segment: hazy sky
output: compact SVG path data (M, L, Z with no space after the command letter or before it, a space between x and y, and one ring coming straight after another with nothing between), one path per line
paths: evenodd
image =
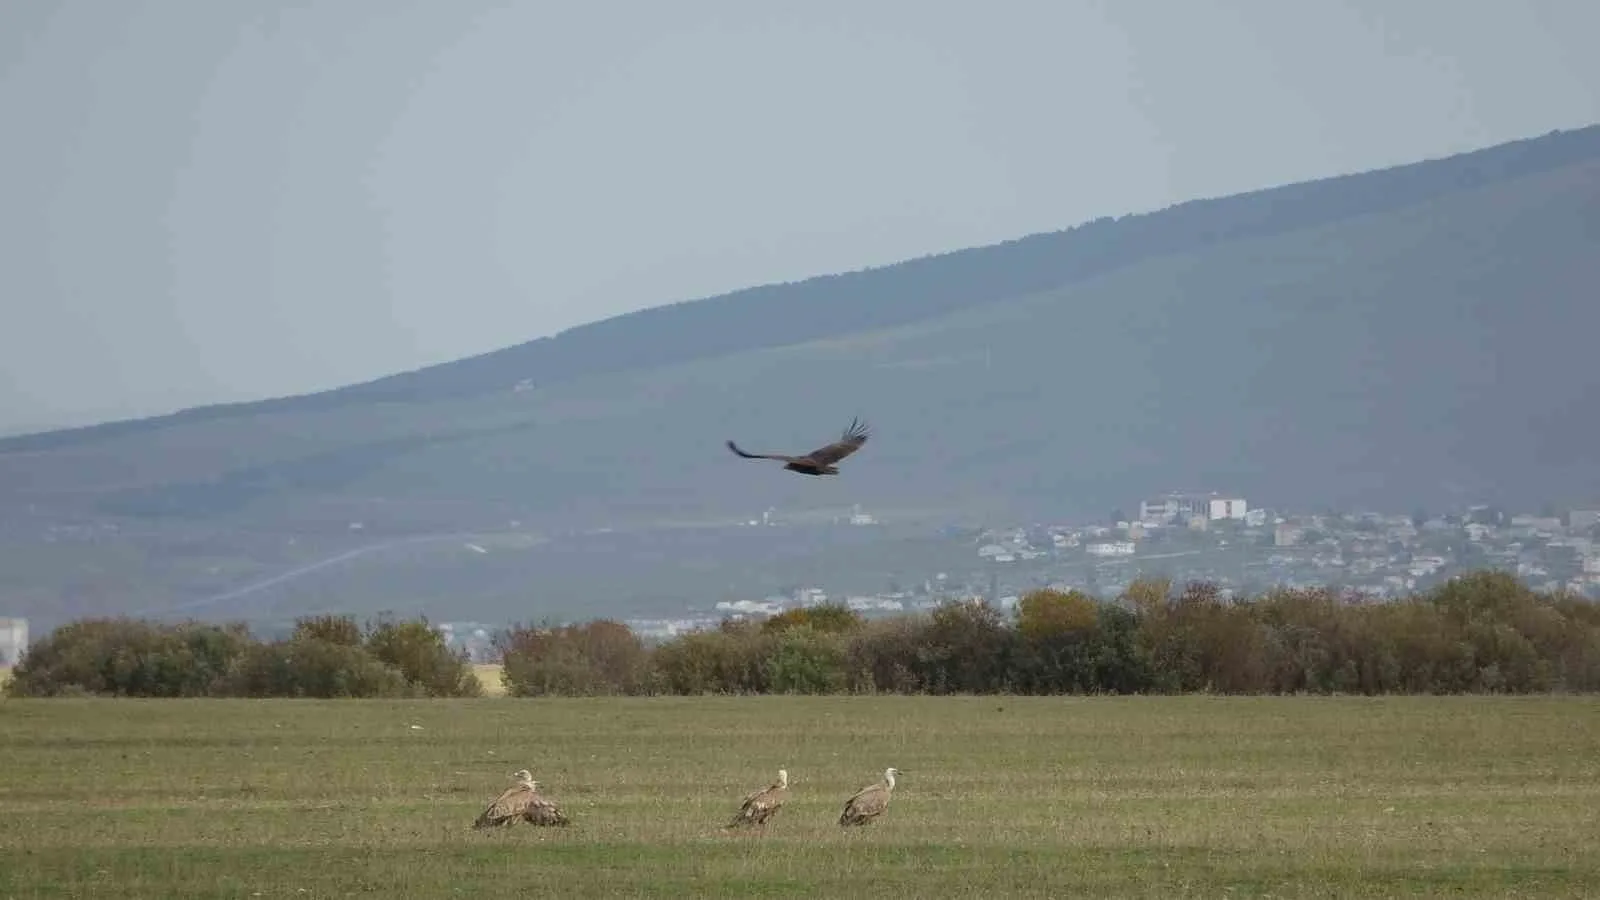
M1600 120L1600 3L1442 0L1074 0L753 2L744 0L516 2L469 0L235 0L21 0L0 6L0 427L76 422L318 389L493 349L630 309L987 243L1191 199L1432 157Z

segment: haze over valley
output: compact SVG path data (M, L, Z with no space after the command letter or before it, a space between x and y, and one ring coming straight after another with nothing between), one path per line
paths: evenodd
M1036 523L1103 525L1144 498L1174 488L1248 497L1252 506L1287 512L1457 510L1482 503L1519 511L1589 508L1600 495L1593 403L1600 376L1586 361L1600 315L1590 298L1600 275L1600 127L1590 125L1440 159L1089 222L996 245L648 309L467 359L324 392L0 439L1 571L11 612L45 624L83 615L138 612L281 621L315 610L427 612L432 618L480 621L601 615L662 616L814 585L849 594L923 582L965 555L980 531ZM871 423L874 437L831 478L806 478L728 454L724 439L761 451L800 452L830 439L857 414ZM848 525L864 509L873 526Z
M0 240L7 327L0 329L0 619L26 620L35 637L82 616L233 619L273 633L312 613L424 615L472 633L520 622L616 617L654 634L831 598L873 615L976 595L1005 606L1040 585L1081 589L1110 600L1136 575L1206 580L1230 595L1312 584L1392 598L1488 566L1548 591L1600 592L1594 290L1600 269L1600 61L1584 38L1600 30L1600 6L1564 0L1461 9L1442 0L1340 0L1294 8L1264 0L1205 0L1157 6L1017 0L997 8L945 1L782 7L718 0L627 7L487 3L197 4L0 3ZM872 437L832 475L811 478L727 449L795 455L833 440L858 418Z

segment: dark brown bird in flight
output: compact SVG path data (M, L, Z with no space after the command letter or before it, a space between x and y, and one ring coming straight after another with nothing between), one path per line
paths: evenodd
M800 456L772 454L753 454L740 449L731 439L726 442L731 451L745 459L770 459L786 462L783 469L813 476L828 475L837 475L839 471L836 464L859 449L869 438L867 425L854 418L839 440Z

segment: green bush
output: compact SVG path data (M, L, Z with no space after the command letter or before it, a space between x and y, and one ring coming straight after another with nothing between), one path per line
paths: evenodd
M482 686L464 653L454 653L449 650L442 635L424 618L416 621L382 622L372 629L365 639L366 650L376 659L398 670L416 692L435 697L476 697L482 695Z
M248 633L242 625L215 625L199 623L161 624L125 618L80 620L63 626L32 645L14 670L5 691L13 697L82 694L134 697L190 697L207 695L250 644Z
M451 653L427 621L383 623L364 639L353 617L321 616L298 621L292 639L263 644L255 640L242 624L219 625L191 622L169 624L130 619L88 619L66 624L32 645L5 688L9 695L21 697L88 695L143 697L241 696L332 697L475 696L482 690L465 659Z
M515 626L498 638L503 658L503 682L511 696L644 694L652 691L650 655L637 636L624 624L608 620L599 620L580 625L533 627Z
M412 696L417 693L399 670L376 659L362 648L311 637L301 637L251 646L217 687L218 695L242 697L339 698L394 698Z
M769 633L777 633L796 627L807 627L817 632L835 634L849 634L860 630L864 624L863 616L841 603L825 603L820 605L791 609L766 619L762 624L762 631Z
M353 616L329 615L320 615L297 619L291 639L315 639L342 646L358 647L363 644L362 630Z
M846 663L851 691L861 693L920 694L929 692L924 655L925 635L930 623L926 615L909 615L871 622L852 638L847 648Z
M843 691L848 685L845 650L841 639L806 625L788 627L777 635L765 657L766 692L778 694L829 694Z

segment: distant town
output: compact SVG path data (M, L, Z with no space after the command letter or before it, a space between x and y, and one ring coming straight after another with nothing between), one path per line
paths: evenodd
M1240 495L1173 492L1145 499L1102 524L1032 524L976 530L961 536L968 549L895 589L862 594L826 584L807 585L786 593L724 600L698 608L686 606L681 616L624 619L641 638L662 638L710 626L726 618L765 617L798 607L840 602L870 617L932 608L949 600L982 599L1002 609L1013 609L1022 595L1037 589L1078 590L1100 598L1115 598L1138 577L1169 579L1176 588L1195 581L1216 584L1224 597L1251 596L1276 588L1329 587L1378 601L1429 588L1457 574L1488 568L1511 572L1535 590L1563 590L1600 600L1600 505L1519 513L1481 504L1449 513L1330 512L1304 513L1253 507ZM438 624L450 644L481 662L495 659L494 637L507 623L445 622ZM0 665L15 664L30 641L26 619L0 619ZM880 522L869 512L858 508L836 520L838 527L876 528ZM735 527L783 529L786 520L770 509Z
M1140 500L1131 516L1101 525L1037 524L983 530L972 536L970 554L902 589L869 594L831 592L828 585L806 586L790 593L718 602L709 609L686 609L683 617L626 620L640 636L659 638L710 626L725 618L764 617L798 607L840 602L868 616L929 609L952 599L982 599L1002 609L1011 609L1027 591L1043 588L1082 591L1101 598L1117 597L1135 577L1169 578L1175 586L1200 581L1216 584L1224 597L1249 596L1275 588L1330 587L1377 601L1427 589L1455 575L1490 567L1513 573L1535 590L1565 590L1600 600L1600 505L1561 512L1514 513L1483 504L1448 514L1361 512L1298 513L1253 506L1238 495L1175 492ZM478 659L491 659L493 633L501 626L481 623L445 623L442 627L452 642ZM839 524L872 528L878 521L859 507ZM783 527L781 519L769 511L747 522L748 527Z

